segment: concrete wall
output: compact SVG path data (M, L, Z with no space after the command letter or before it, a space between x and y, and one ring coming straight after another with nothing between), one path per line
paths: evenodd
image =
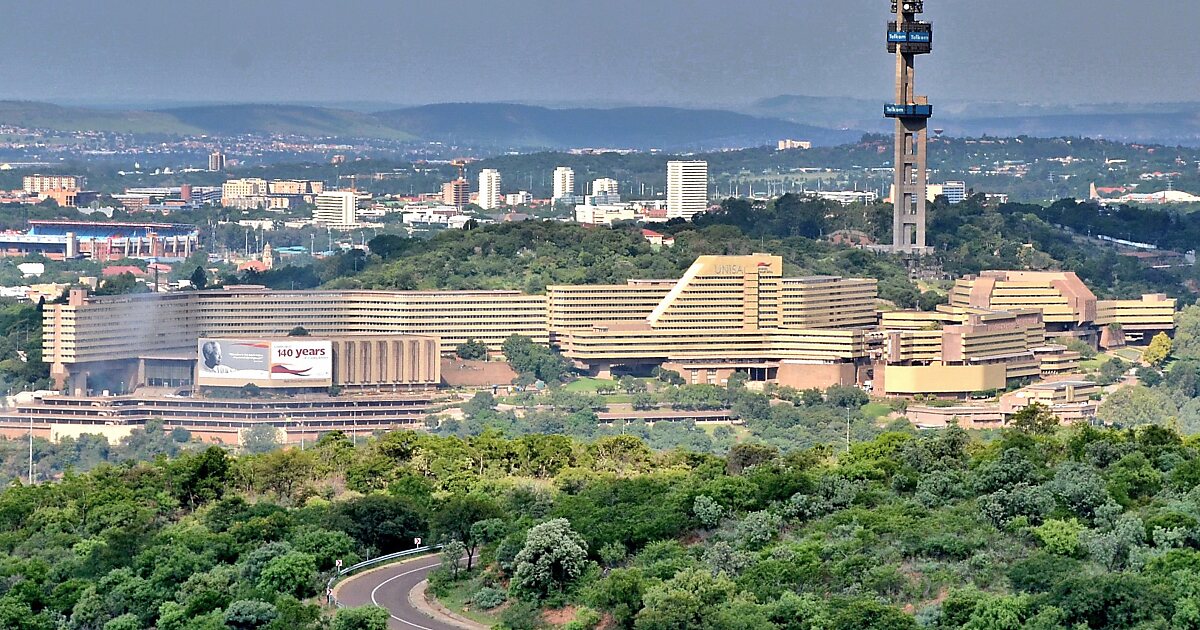
M824 389L834 385L856 385L856 366L850 363L834 364L820 364L816 365L784 362L779 366L777 381L778 385L802 389L818 388Z
M875 370L876 380L876 391L893 396L905 396L918 394L955 395L967 394L973 392L1005 388L1007 381L1007 370L1005 364L992 364L975 366L884 366Z

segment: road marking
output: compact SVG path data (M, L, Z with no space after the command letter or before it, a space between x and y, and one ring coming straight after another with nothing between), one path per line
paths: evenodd
M394 576L380 583L370 593L372 603L383 608L388 611L391 618L408 625L423 630L433 630L433 629L402 619L392 614L390 609L379 604L376 598L377 591L389 583L413 573L439 566L440 562L432 564L426 565Z

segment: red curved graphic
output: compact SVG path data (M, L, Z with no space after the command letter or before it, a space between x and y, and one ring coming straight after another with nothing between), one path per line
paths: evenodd
M272 374L283 374L302 377L307 376L309 372L311 372L313 368L296 369L278 364L273 364L270 370Z

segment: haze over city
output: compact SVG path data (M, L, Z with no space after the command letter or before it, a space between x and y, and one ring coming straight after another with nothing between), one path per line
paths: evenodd
M879 62L879 16L887 0L747 0L729 3L704 0L467 0L456 2L283 0L172 2L157 0L15 2L5 10L9 28L0 44L0 98L136 105L193 102L359 102L409 104L463 101L511 101L557 104L638 104L731 105L780 94L874 98L888 81L890 68ZM938 21L940 54L921 69L934 99L1031 101L1041 103L1193 101L1200 78L1200 40L1193 31L1200 18L1200 3L1169 0L1003 0L954 0L930 5L930 16Z

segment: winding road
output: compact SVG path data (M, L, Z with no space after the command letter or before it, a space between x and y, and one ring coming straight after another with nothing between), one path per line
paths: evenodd
M432 618L409 602L410 593L422 582L426 580L429 573L441 564L440 555L431 555L389 565L351 577L341 582L336 589L336 597L346 606L355 607L373 604L386 608L392 614L388 627L397 630L463 630L463 625L454 625Z

